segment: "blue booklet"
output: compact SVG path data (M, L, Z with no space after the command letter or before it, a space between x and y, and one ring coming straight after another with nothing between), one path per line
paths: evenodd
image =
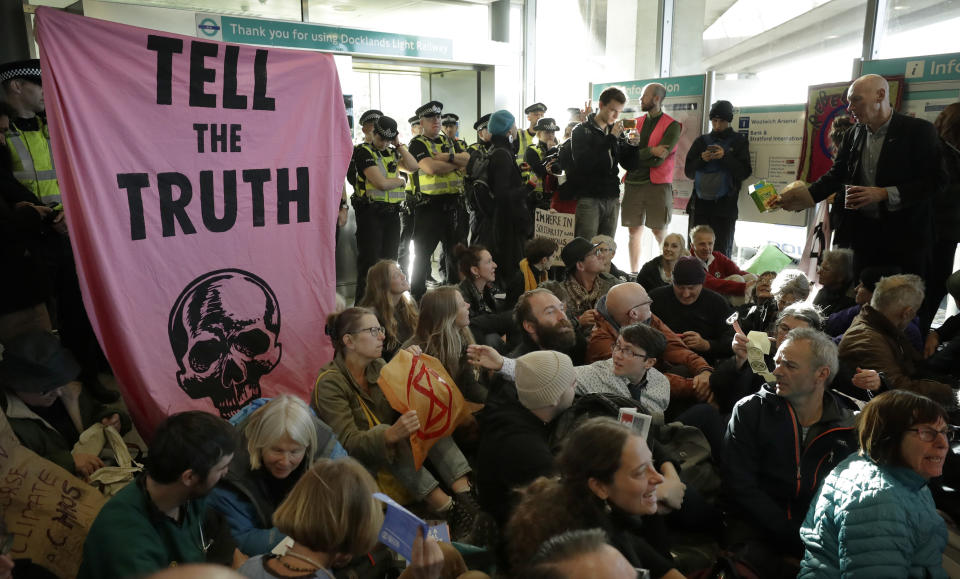
M384 545L400 554L408 561L412 561L412 548L417 535L417 529L421 529L424 537L429 536L430 530L427 523L383 493L374 493L374 497L387 505L384 521L379 534L379 539Z

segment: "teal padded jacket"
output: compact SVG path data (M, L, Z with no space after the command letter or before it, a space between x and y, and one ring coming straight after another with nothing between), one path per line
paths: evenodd
M798 579L843 577L851 579L862 578L947 578L942 566L942 556L947 540L947 529L944 521L937 512L926 480L909 468L878 466L867 458L852 454L834 469L823 483L820 493L808 512L801 530L805 553Z

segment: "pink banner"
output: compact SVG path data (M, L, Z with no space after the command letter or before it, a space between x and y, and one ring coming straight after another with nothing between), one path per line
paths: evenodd
M252 398L290 392L307 397L319 368L333 356L323 330L325 315L333 309L335 289L334 229L342 185L352 149L337 72L330 54L232 45L122 25L40 7L36 12L45 98L58 177L87 310L138 427L146 438L166 415L188 409L204 409L228 417Z

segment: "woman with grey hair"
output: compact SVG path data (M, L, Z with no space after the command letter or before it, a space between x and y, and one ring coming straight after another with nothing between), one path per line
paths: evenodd
M822 286L813 300L813 304L821 309L823 315L827 316L855 305L853 254L851 249L836 249L824 252L822 260L817 270L819 281Z
M737 332L731 345L735 356L719 364L711 378L710 383L721 412L729 415L734 404L742 398L758 391L766 380L762 375L754 372L747 360L748 330L742 327L743 333ZM823 319L815 308L800 303L796 303L786 307L776 318L773 328L773 335L769 338L771 343L768 353L764 355L764 360L769 373L775 366L772 358L791 329L800 328L822 329Z
M767 272L761 274L755 287L756 297L756 303L743 305L740 312L743 317L740 324L745 332L754 331L765 331L770 337L774 335L776 324L780 314L785 308L793 304L806 301L810 293L810 284L808 279L800 270L790 269L779 273ZM773 275L772 279L769 274Z

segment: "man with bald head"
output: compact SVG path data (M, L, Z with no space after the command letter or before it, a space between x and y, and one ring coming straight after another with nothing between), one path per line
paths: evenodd
M650 228L659 246L663 241L670 221L673 204L672 184L676 149L682 130L682 125L662 110L663 101L666 96L666 87L658 82L645 85L641 98L641 108L645 115L636 121L636 130L631 133L629 141L636 148L630 149L632 156L624 158L623 165L627 170L621 213L621 222L629 231L629 248L630 271L638 271L640 266L641 237L644 225Z
M906 272L923 275L932 242L932 198L945 184L939 157L937 132L931 123L893 111L889 99L889 85L882 76L866 75L855 80L848 90L848 112L858 124L845 134L831 169L808 188L802 187L783 193L778 206L788 210L806 209L836 193L831 218L835 226L834 245L853 249L855 272L869 266L896 265Z
M713 368L700 356L685 346L681 338L651 312L652 300L641 285L633 282L616 285L598 302L595 328L590 336L587 348L587 363L610 357L621 328L634 323L644 323L663 333L667 341L666 351L659 357L655 367L666 375L670 382L672 398L691 398L703 401L712 399L709 381ZM671 373L669 369L678 367L685 369L690 378Z

